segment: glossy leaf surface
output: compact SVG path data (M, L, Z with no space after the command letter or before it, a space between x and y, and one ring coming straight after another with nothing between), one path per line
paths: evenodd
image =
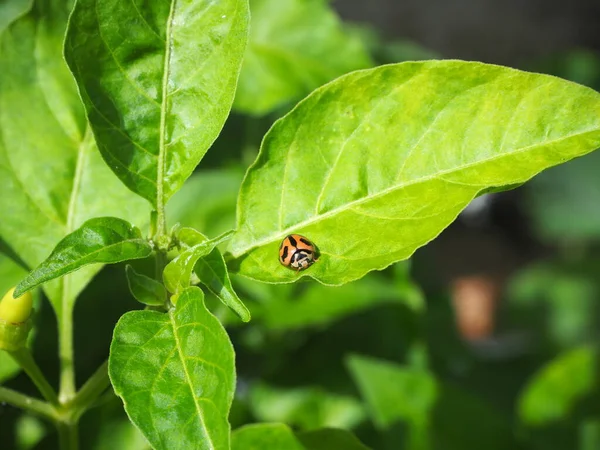
M355 36L345 31L341 22L327 2L322 0L253 0L250 3L252 18L251 31L234 104L234 108L242 112L259 115L267 113L284 103L299 99L317 87L347 72L368 67L372 65L369 57L360 40Z
M202 292L198 287L190 287L182 292L175 308L166 314L150 311L137 311L126 313L116 325L109 360L109 374L116 393L123 399L127 414L155 449L175 450L180 449L229 449L230 434L228 416L235 387L234 352L226 332L218 320L207 311Z
M577 401L587 395L594 389L598 373L596 352L591 348L584 347L573 350L560 356L541 369L538 373L534 375L521 395L519 402L519 415L524 424L538 426L548 424L555 420L564 419L576 405Z
M600 95L592 90L557 78L490 65L457 61L430 61L401 63L353 73L342 77L314 92L272 127L262 143L260 154L249 170L241 188L238 205L238 226L229 249L237 260L230 266L246 276L266 282L293 282L304 275L326 284L341 284L361 277L370 270L381 269L396 261L406 259L418 248L437 236L474 197L490 189L500 190L520 185L544 169L589 152L600 146ZM278 248L283 238L290 233L302 234L316 244L320 251L320 260L308 269L298 273L282 266L278 260Z
M62 56L62 47L69 10L65 2L38 0L30 13L11 24L0 37L0 160L0 171L3 193L0 197L0 208L8 212L0 223L0 235L30 268L37 266L47 257L60 239L77 228L88 219L98 216L117 216L142 225L149 215L148 205L125 188L106 166L95 146L75 84ZM56 310L73 299L101 267L96 264L58 281L46 284L44 288Z
M115 263L128 260L144 258L150 256L152 248L147 240L143 238L139 229L124 220L111 217L102 217L88 220L79 228L59 242L49 257L45 260L22 281L18 284L14 294L16 298L29 290L45 282L67 274L87 265L95 263Z
M74 10L65 44L65 55L77 82L102 155L109 166L129 188L156 205L163 205L190 175L218 134L229 112L247 39L248 6L245 0L157 2L106 0L79 0Z
M165 305L167 298L167 293L164 286L156 280L136 272L131 265L126 265L126 273L129 289L135 299L144 304L149 305L160 306Z

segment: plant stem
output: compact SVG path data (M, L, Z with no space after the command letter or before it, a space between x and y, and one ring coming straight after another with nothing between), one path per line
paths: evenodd
M70 406L72 410L71 412L74 421L78 420L81 415L92 406L92 405L111 383L108 376L108 361L105 361L88 380L76 394Z
M59 439L59 448L62 450L78 450L78 434L77 423L58 422L56 423Z
M15 391L10 389L6 388L0 386L0 402L4 402L54 421L57 421L57 414L54 408L50 404Z
M36 386L42 395L50 404L56 408L59 407L59 402L55 390L52 388L36 363L30 351L27 347L23 347L15 351L9 353L22 368L33 382Z
M68 275L62 278L62 295L61 306L58 320L59 342L60 374L59 402L63 405L71 401L75 394L74 352L73 347L73 302L70 298L69 291L70 278Z

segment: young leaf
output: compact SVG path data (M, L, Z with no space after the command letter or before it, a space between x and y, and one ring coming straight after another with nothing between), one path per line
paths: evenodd
M243 322L249 322L251 318L250 312L234 291L225 262L219 248L214 248L209 254L199 259L194 270L200 281L204 285L227 306L233 310L240 318Z
M368 67L373 65L359 38L344 30L340 21L328 3L322 0L252 0L250 4L252 17L251 31L233 107L242 112L259 115L265 114L284 103L299 99L317 87L347 72Z
M263 424L254 424L244 426L235 430L232 434L231 450L246 450L250 449L273 450L307 450L294 435L291 429L286 424L270 423Z
M65 43L65 56L78 84L100 151L109 166L129 188L155 205L163 206L192 172L217 136L229 112L247 39L248 21L248 0L238 0L182 2L171 1L155 2L151 6L142 1L92 0L78 0L71 16Z
M426 422L438 395L437 383L431 374L425 371L406 368L389 362L356 355L352 355L347 360L347 365L372 414L373 421L381 428L385 428L400 419L406 420L414 424L420 424Z
M227 306L233 310L244 322L250 321L251 317L249 311L234 291L224 259L219 249L214 247L209 253L194 261L195 257L185 263L185 271L181 265L182 261L172 261L175 265L166 268L165 272L169 278L169 286L177 290L178 283L188 283L191 272L187 275L187 269L193 268L200 281L204 285ZM185 227L178 231L177 237L181 243L189 248L179 256L185 258L188 251L203 253L209 240L205 235L192 228ZM230 233L222 235L229 237Z
M209 254L216 246L229 239L233 232L229 231L212 240L204 240L202 235L197 232L197 243L183 251L165 267L163 274L163 280L168 291L175 294L180 292L189 286L191 277L194 267L199 259L204 256ZM185 228L183 232L188 233L190 229Z
M99 216L120 216L133 223L143 224L149 213L148 204L125 188L106 166L95 146L93 136L87 124L76 86L62 56L64 34L70 9L68 3L38 0L31 12L11 24L0 36L0 149L0 176L3 190L0 199L0 210L9 211L0 222L0 236L31 269L43 261L61 238L72 232L88 219ZM69 304L102 266L94 264L62 279L43 286L56 311Z
M489 189L502 190L523 183L544 169L589 152L600 146L600 95L588 88L549 76L523 72L503 67L458 61L431 61L402 63L351 73L315 91L286 116L275 124L264 139L259 156L246 175L239 195L237 231L231 242L230 252L237 260L231 265L247 277L267 282L292 282L303 276L312 277L325 284L342 284L406 258L441 232L473 198ZM283 266L278 262L278 247L285 236L292 233L304 235L318 246L321 258L308 269L298 273Z
M219 449L229 448L230 425L227 420L233 397L235 385L234 351L226 332L218 320L205 308L203 292L197 287L189 287L180 294L176 307L166 314L150 311L135 311L127 313L120 319L115 329L109 360L109 374L115 391L123 400L127 414L156 450Z
M307 450L370 450L349 431L343 429L327 428L322 429L299 433L298 432L297 437Z
M123 261L148 257L152 251L152 247L142 236L140 230L126 221L111 217L102 217L88 220L79 228L60 241L48 258L44 261L17 285L14 296L18 297L27 291L45 282L72 272L86 265L96 263L115 263Z
M142 274L136 272L131 265L126 265L126 273L129 289L135 299L144 304L152 306L164 306L167 299L167 292L163 285L159 282Z
M519 416L522 422L528 425L535 426L544 425L556 420L563 419L568 415L578 400L588 394L594 389L597 378L597 356L594 349L584 347L573 350L558 357L533 376L519 399Z

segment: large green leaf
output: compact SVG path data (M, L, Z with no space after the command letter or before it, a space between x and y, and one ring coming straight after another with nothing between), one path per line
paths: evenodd
M550 423L556 420L563 419L568 415L579 399L592 391L597 379L597 358L596 351L591 348L584 347L573 350L558 357L533 376L526 387L519 400L519 416L523 423L533 426L538 426Z
M502 190L523 183L544 169L589 152L600 146L600 95L591 89L549 76L523 72L503 67L458 61L431 61L402 63L349 74L315 91L272 128L263 141L258 158L249 170L241 188L238 206L238 226L230 248L238 269L245 276L268 282L291 282L306 275L327 284L341 284L361 277L370 270L381 269L396 261L408 258L415 250L437 236L473 198L487 190ZM299 273L284 267L278 262L278 248L283 238L291 232L304 235L319 247L320 257L316 264Z
M247 39L248 21L248 0L200 1L166 1L158 2L107 0L79 0L72 14L65 44L65 55L75 77L100 149L107 163L128 187L155 205L163 205L173 193L177 191L192 172L217 136L229 112Z
M299 99L315 88L347 72L371 66L371 61L361 42L356 36L345 31L337 16L325 0L252 0L250 3L252 15L251 31L234 104L234 109L251 114L265 114L284 103Z
M95 146L92 134L87 126L83 109L74 83L62 56L62 44L69 10L65 2L38 0L30 13L13 23L0 37L0 160L0 175L2 189L0 208L7 212L0 223L0 235L29 267L35 267L50 253L58 241L91 217L108 215L121 217L138 224L147 219L149 211L147 204L127 190L105 165ZM94 265L43 287L57 310L73 299L99 269L100 265Z
M50 255L22 281L16 287L14 296L18 297L27 291L47 281L60 277L77 270L86 265L97 263L115 263L134 259L147 258L152 252L152 248L148 241L142 237L140 230L126 221L112 217L101 217L88 220L79 228L61 240Z
M381 427L387 427L398 420L405 420L412 424L421 424L427 422L438 394L438 389L436 381L430 373L420 369L416 370L381 360L356 355L352 355L347 361L349 369L371 412L374 422Z
M208 312L204 304L204 296L199 288L191 287L181 292L175 309L166 314L150 311L137 311L126 313L120 320L115 329L109 360L109 374L116 393L123 399L127 413L155 449L229 449L229 424L227 419L235 387L234 351L226 332L218 320Z

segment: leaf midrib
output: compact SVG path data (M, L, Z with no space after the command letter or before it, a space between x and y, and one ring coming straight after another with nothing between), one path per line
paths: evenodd
M164 69L162 82L161 103L161 112L159 132L159 150L157 166L157 196L155 200L157 210L160 215L164 214L164 176L166 160L166 129L168 93L168 83L170 75L171 43L171 31L174 13L177 0L172 0L168 18L167 19L165 37L165 44Z
M245 247L238 249L232 249L232 256L237 258L253 249L278 240L282 237L294 231L324 220L339 213L384 196L402 188L429 181L440 177L467 169L480 164L485 164L498 159L522 153L529 150L559 143L573 138L580 137L590 133L596 133L600 132L600 128L593 128L556 139L538 143L515 150L511 152L507 152L474 162L461 165L426 176L413 179L408 182L395 185L382 190L373 195L364 197L344 204L338 207L309 219L298 223L281 230L276 233ZM477 186L475 183L470 186Z
M210 444L210 449L214 450L215 448L207 428L205 419L199 403L200 398L195 397L192 387L192 381L186 363L177 332L178 329L173 310L172 309L169 313L170 322L172 327L175 344L181 363L188 387L195 406L200 424L206 438L206 443Z

